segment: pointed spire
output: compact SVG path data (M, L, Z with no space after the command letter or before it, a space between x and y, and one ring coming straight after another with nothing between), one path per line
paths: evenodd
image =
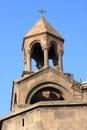
M25 38L28 37L37 35L42 33L46 33L46 32L55 36L63 40L64 40L62 36L49 24L43 16L41 17L40 18L35 24L27 33L25 36Z

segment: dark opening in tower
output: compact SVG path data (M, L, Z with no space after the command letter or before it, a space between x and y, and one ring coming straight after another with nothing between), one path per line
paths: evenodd
M30 104L32 104L42 101L54 101L63 100L65 99L61 96L61 92L54 88L50 87L45 87L47 88L43 88L39 90L33 95L31 99Z
M33 58L36 62L36 66L39 70L40 69L44 66L44 59L43 52L41 46L39 42L38 42L34 43L34 45L32 47L32 56L31 54L32 60Z
M49 50L48 53L49 65L49 66L53 66L54 67L58 65L58 60L57 49L56 45L52 43L52 45L51 45Z

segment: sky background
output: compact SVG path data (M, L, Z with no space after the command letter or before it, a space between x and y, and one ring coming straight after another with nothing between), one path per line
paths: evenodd
M22 49L23 37L36 22L40 17L40 15L37 11L41 8L42 8L47 11L44 15L45 19L63 36L65 40L64 45L63 66L63 68L64 72L68 72L74 75L74 79L78 81L79 83L80 79L85 82L87 79L87 0L14 0L16 1L8 0L0 0L0 118L10 113L11 94L12 90L12 86L13 80L19 79L21 76L22 72L25 68L23 64L23 56Z

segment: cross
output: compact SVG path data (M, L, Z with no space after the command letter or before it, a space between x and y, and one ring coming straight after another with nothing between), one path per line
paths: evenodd
M41 16L43 16L43 13L47 12L42 9L41 9L37 11L40 12Z

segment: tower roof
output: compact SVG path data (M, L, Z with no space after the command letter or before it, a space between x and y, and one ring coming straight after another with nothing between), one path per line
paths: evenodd
M32 36L38 34L45 33L46 32L56 36L57 37L63 40L64 40L62 36L49 24L43 16L41 17L40 18L35 24L27 33L24 37L24 38Z

